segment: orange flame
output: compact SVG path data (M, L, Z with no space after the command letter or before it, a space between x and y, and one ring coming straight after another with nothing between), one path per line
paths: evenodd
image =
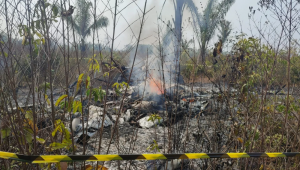
M159 95L164 93L162 89L162 84L160 80L156 80L156 79L152 77L150 80L149 87L150 85L150 92L153 93L157 93Z

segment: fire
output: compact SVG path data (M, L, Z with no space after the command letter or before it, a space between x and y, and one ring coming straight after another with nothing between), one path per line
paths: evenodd
M150 92L153 93L155 93L159 95L164 93L163 90L161 81L156 79L152 77L150 80L149 84L150 88Z

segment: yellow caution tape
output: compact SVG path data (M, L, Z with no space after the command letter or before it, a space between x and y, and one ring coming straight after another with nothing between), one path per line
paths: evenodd
M5 159L9 159L27 162L32 163L52 163L63 162L86 161L101 161L124 160L156 160L163 159L161 160L174 159L199 159L222 158L248 158L252 157L256 158L265 157L273 158L278 157L296 157L300 156L300 152L266 153L196 153L174 154L146 154L116 155L60 155L23 155L14 153L4 152L0 151L0 158Z

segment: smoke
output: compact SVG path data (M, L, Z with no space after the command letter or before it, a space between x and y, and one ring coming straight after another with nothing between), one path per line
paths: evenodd
M158 9L156 14L152 12L147 15L144 28L141 36L142 41L138 49L131 79L133 81L133 85L137 86L140 95L155 94L160 94L164 93L163 87L164 83L167 89L177 83L183 83L182 77L178 74L179 70L178 68L180 53L180 46L177 40L181 41L185 33L191 34L192 30L192 21L188 21L192 15L183 2L184 0L176 0L178 10L174 10L173 1L166 1L165 5L162 9L163 1L155 1L153 0L149 6L154 6ZM133 24L132 31L128 34L131 36L137 37L140 30L140 22ZM135 53L135 46L131 51L129 55L130 62L127 68L131 68ZM129 21L132 22L135 20L136 16ZM187 28L186 30L181 29L183 26ZM159 40L161 43L161 49L159 46ZM161 11L161 17L158 19L160 13ZM193 9L196 9L195 5Z

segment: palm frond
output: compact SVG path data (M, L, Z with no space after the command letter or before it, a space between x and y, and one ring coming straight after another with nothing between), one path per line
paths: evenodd
M225 16L229 10L232 5L234 4L235 0L222 0L224 1L220 2L216 8L216 9L218 12L218 19L219 17L221 21Z
M228 11L235 1L236 0L224 0L221 2L217 4L216 5L216 0L209 0L209 1L204 11L203 15L200 15L201 20L201 24L199 25L200 29L201 37L201 41L204 46L209 42L214 35L217 28L220 23L224 18Z
M108 23L108 18L103 16L102 16L98 18L93 24L88 27L90 28L87 28L85 33L88 37L91 33L91 30L96 29L96 30L103 27L107 27Z
M218 36L219 39L222 40L223 44L224 44L230 34L232 30L232 26L230 21L229 21L224 20L220 22L218 29L220 33Z
M192 1L194 0L187 0L185 1L187 5L187 6L190 11L192 15L193 23L194 26L199 25L201 20L199 15L198 10L194 2Z
M78 25L80 30L80 34L83 38L86 37L86 33L85 35L86 30L90 24L92 17L90 11L89 13L89 9L92 7L92 3L88 2L85 0L77 0L77 6L78 10L76 12L75 19L74 19L77 24Z
M199 14L199 16L201 19L201 21L199 25L200 29L200 34L202 46L206 46L206 45L209 41L213 35L215 31L217 21L215 7L216 0L210 0L207 5L205 9L204 10L203 14Z

